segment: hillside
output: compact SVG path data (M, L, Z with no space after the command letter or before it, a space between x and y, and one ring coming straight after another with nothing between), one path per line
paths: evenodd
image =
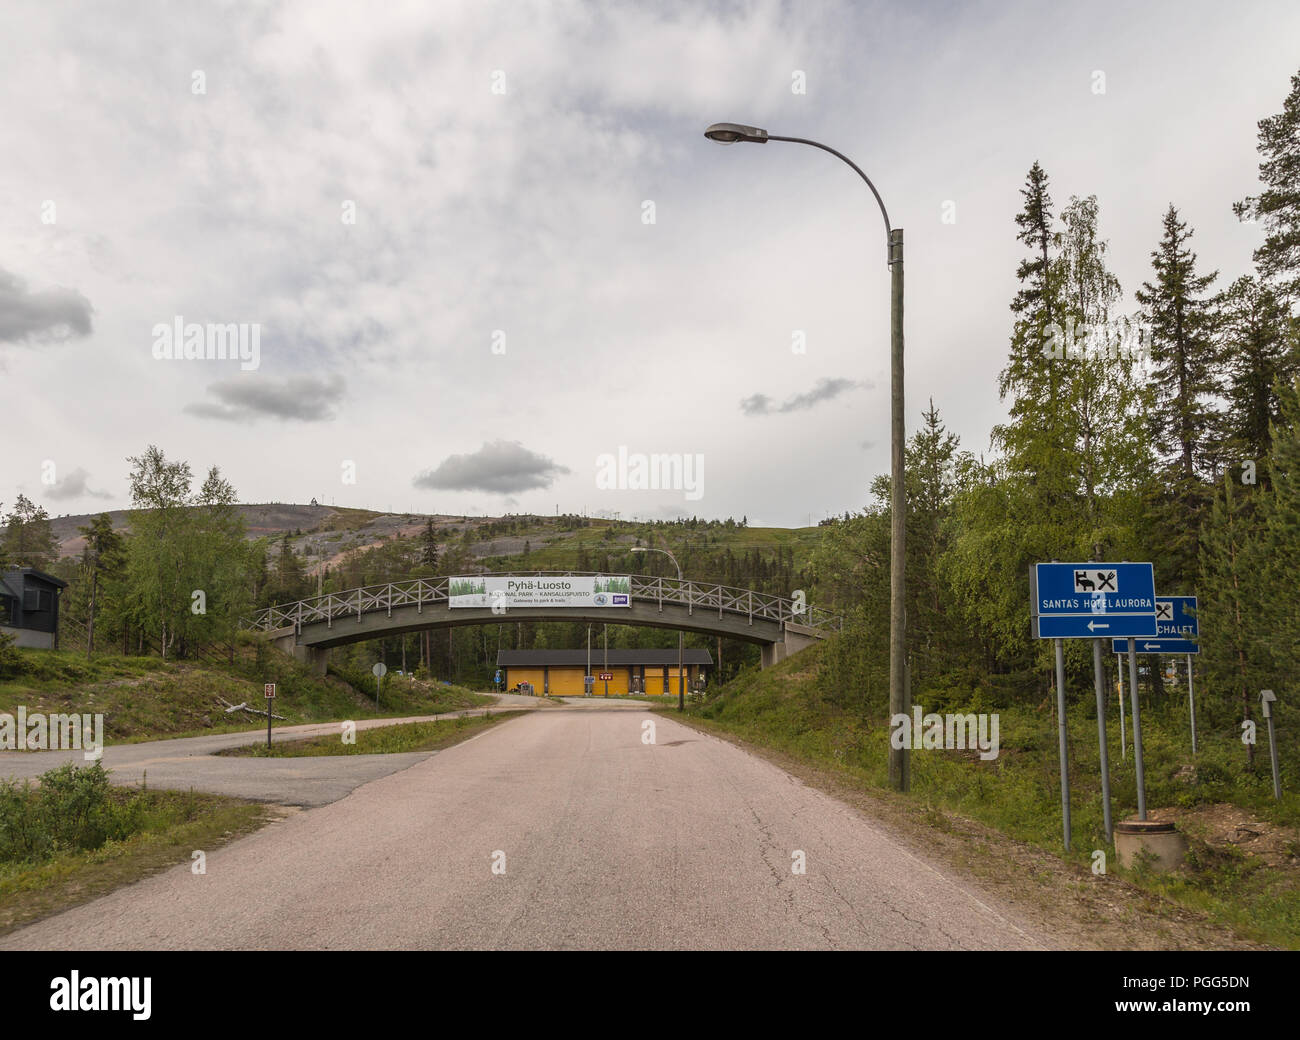
M588 526L573 527L573 518L523 515L497 517L385 512L309 504L266 503L239 505L249 541L264 538L277 543L287 534L296 554L304 560L306 573L314 575L322 565L334 571L350 551L379 548L398 539L418 537L431 520L442 552L454 539L478 568L493 569L564 570L569 569L608 569L608 556L645 540L650 525L631 521L583 518ZM734 525L714 525L700 532L672 536L670 544L686 571L692 551L790 550L801 568L821 537L821 528L756 528ZM94 513L54 517L50 521L61 559L80 556L86 543L78 528L88 525ZM108 513L116 530L128 528L128 510L115 510ZM660 558L651 567L654 573L671 573L671 564Z

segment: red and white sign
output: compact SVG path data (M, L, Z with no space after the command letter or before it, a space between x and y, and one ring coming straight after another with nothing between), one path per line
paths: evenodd
M599 679L603 681L608 681L614 679L614 674L609 672L600 672L599 675Z
M268 699L273 699L276 695L275 690L277 685L273 683L264 684L264 696Z

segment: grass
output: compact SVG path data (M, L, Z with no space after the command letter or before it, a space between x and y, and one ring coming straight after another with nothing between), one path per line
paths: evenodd
M285 758L418 752L440 750L465 740L508 719L522 715L525 711L508 711L494 714L388 726L355 731L355 743L344 743L341 734L272 743L270 747L260 743L222 750L216 754L233 757Z
M1163 897L1257 941L1300 949L1300 850L1292 845L1289 863L1267 865L1262 858L1209 839L1194 822L1202 811L1218 805L1234 805L1271 824L1292 828L1300 823L1300 793L1285 790L1281 801L1273 800L1266 742L1257 748L1255 772L1247 771L1239 731L1230 720L1214 727L1205 711L1195 759L1191 756L1185 711L1174 702L1143 711L1144 764L1148 810L1186 820L1190 849L1187 867L1172 875L1120 870L1116 856L1108 852L1109 869L1143 890ZM968 709L998 711L1001 751L996 760L982 762L974 751L912 751L912 802L928 808L932 822L958 813L1086 870L1093 849L1105 849L1095 708L1086 697L1066 710L1069 736L1073 853L1062 852L1056 721L1049 705ZM817 646L771 670L745 672L702 705L688 705L688 717L703 727L740 738L826 770L858 788L888 790L889 728L885 716L841 708L826 700L820 687ZM1126 759L1120 759L1118 718L1108 719L1113 818L1118 821L1136 814L1136 781L1131 746ZM1283 743L1283 776L1295 776L1300 768L1300 749ZM932 710L925 689L916 689L913 703ZM935 704L934 711L957 712L961 707Z
M191 860L194 850L209 852L268 823L277 816L277 809L228 797L187 792L134 790L105 784L93 797L98 811L128 826L117 828L117 837L80 842L66 829L66 806L56 806L38 784L4 784L6 818L12 828L15 818L25 814L28 830L55 832L57 839L22 851L10 842L0 863L0 935L98 897L148 875Z
M378 708L374 703L373 676L365 694L339 676L318 677L287 656L246 643L241 646L234 665L105 654L89 658L70 651L21 650L21 673L0 681L0 713L15 714L20 704L30 713L104 713L107 744L262 729L255 717L238 713L227 715L220 700L263 709L263 681L278 684L273 712L286 718L280 725L351 719L437 714L489 704L493 699L456 686L428 685L393 675L385 678Z

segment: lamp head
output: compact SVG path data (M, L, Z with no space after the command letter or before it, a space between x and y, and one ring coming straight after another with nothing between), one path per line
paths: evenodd
M705 132L705 137L723 144L731 144L741 142L766 143L768 139L768 132L763 129L747 125L723 122L711 125Z

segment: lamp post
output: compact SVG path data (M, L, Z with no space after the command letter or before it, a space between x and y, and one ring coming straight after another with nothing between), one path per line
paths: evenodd
M679 712L684 712L684 687L683 660L684 656L683 645L683 633L679 628L679 666L678 670L679 702ZM684 580L680 566L671 552L664 549L641 547L632 547L631 552L635 553L658 552L667 555L674 564L678 573L679 582Z
M903 303L904 299L903 230L892 227L881 196L865 173L845 155L826 145L808 139L772 135L760 128L735 123L715 123L704 132L707 138L725 144L781 141L808 145L830 153L851 167L869 187L881 211L887 233L887 264L891 273L891 540L890 641L890 715L910 715L910 692L907 685L905 651L905 526L906 510L904 472L904 369ZM906 749L892 747L891 741L889 772L891 784L900 791L910 789L910 763Z

